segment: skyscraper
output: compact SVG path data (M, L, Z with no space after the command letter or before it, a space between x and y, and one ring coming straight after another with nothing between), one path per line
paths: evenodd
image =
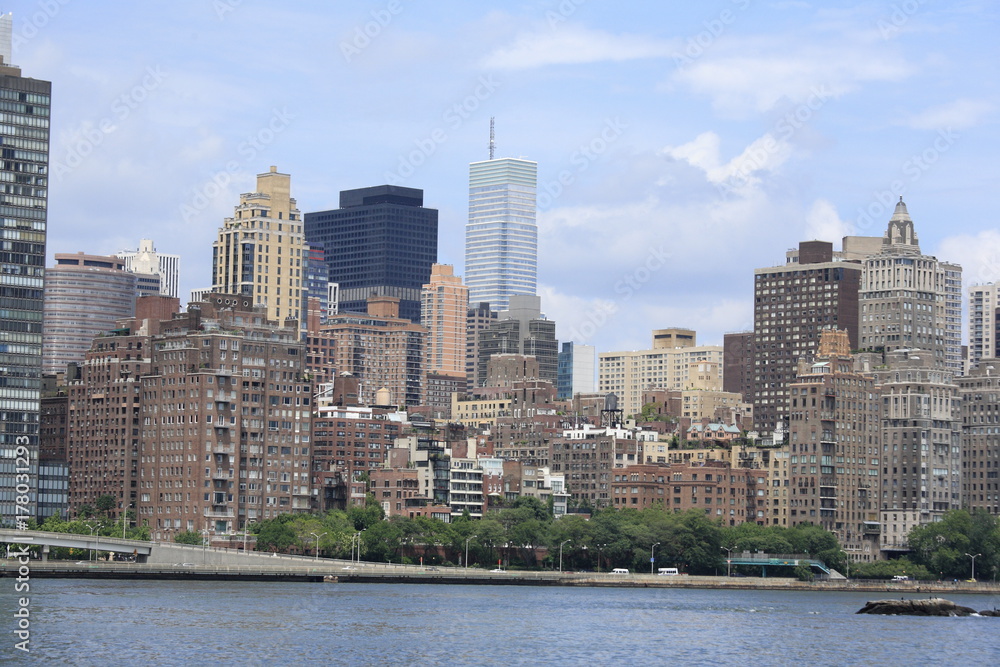
M0 322L0 509L0 520L8 521L25 516L15 503L19 468L29 467L30 488L28 510L34 511L37 474L42 348L43 285L47 215L48 158L51 82L22 77L20 69L7 63L11 48L11 32L5 29L0 45L0 96L4 109L4 121L0 128L4 156L0 165L0 225L3 229L4 246L1 253L3 270L0 274L0 307L4 308ZM18 465L17 447L26 447L30 456L30 466ZM7 15L3 19L9 29L11 17Z
M226 218L213 245L213 292L252 297L254 304L267 307L267 319L281 323L287 318L304 319L303 306L302 266L307 254L301 217L294 198L290 198L290 175L279 173L273 165L269 172L257 175L256 192L241 194L232 218Z
M306 235L309 242L322 243L328 250L325 259L329 272L328 279L339 286L339 303L330 305L330 311L365 313L369 296L387 296L399 298L399 316L419 324L421 288L430 278L432 264L437 261L437 240L438 210L423 207L423 191L419 189L383 185L340 192L340 209L306 213L305 218Z
M850 261L837 261L830 242L810 241L800 243L798 251L785 265L756 269L754 277L753 406L755 427L766 434L772 433L778 422L787 420L788 385L795 380L798 360L811 358L816 352L821 331L842 329L847 332L851 350L858 346L858 291L861 278L861 264Z
M502 311L508 308L510 296L516 294L535 295L537 285L537 240L536 207L537 162L514 158L499 158L470 164L469 219L466 229L465 280L470 292L470 302L489 302L494 311Z
M423 286L421 322L429 331L425 362L428 372L465 377L466 334L468 302L468 290L462 283L461 277L455 276L453 267L449 265L434 264L429 283Z
M541 313L540 296L512 295L509 307L498 314L498 319L479 333L479 343L477 373L477 387L487 386L489 362L491 357L503 354L516 354L536 357L539 368L538 379L549 381L555 388L558 378L558 342L555 336L556 323L545 318Z
M947 369L955 376L963 371L961 344L961 267L921 253L913 222L901 197L883 236L882 251L865 259L859 296L860 310L860 348L886 353L899 349L921 349L932 357L936 368Z
M558 355L557 382L557 399L562 400L571 400L574 395L582 393L592 393L596 391L596 347L569 342L563 342L561 350Z
M159 294L164 296L177 297L178 293L180 255L160 253L156 251L153 240L141 239L137 250L122 250L115 255L124 261L126 270L139 274L151 274L160 276L160 285Z
M997 312L1000 305L1000 283L991 283L980 285L972 285L969 290L969 342L968 359L970 368L977 368L981 359L994 359L1000 356L1000 352L997 348L997 325L1000 321L997 317Z

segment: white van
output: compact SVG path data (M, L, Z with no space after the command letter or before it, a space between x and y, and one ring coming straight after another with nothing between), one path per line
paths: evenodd
M615 568L612 570L612 574L619 574L626 575L630 574L630 573L629 569L625 568Z
M658 575L665 576L675 576L680 574L677 568L658 568Z
M893 576L893 582L905 581L909 581L909 576L903 575L897 575Z

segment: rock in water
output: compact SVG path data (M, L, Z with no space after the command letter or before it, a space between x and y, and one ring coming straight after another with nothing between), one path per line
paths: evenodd
M891 600L884 600L870 601L860 610L855 613L862 614L932 616L966 616L978 613L974 609L958 605L951 601L939 598L929 598L931 599Z

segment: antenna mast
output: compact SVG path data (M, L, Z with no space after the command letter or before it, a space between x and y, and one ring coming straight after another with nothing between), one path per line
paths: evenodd
M495 151L495 117L491 117L490 122L490 130L489 153L489 159L492 160L494 159Z

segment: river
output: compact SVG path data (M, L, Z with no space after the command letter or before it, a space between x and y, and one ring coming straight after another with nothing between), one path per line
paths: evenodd
M674 664L737 665L831 665L996 664L1000 658L1000 618L932 618L861 616L854 614L867 600L881 597L871 593L585 588L502 586L68 580L32 579L30 595L30 655L13 650L13 634L6 632L0 656L22 658L21 664L150 665L228 664L443 665L651 665ZM1000 606L997 596L949 595L955 602L978 609ZM15 609L12 579L4 579L0 607L7 629Z

